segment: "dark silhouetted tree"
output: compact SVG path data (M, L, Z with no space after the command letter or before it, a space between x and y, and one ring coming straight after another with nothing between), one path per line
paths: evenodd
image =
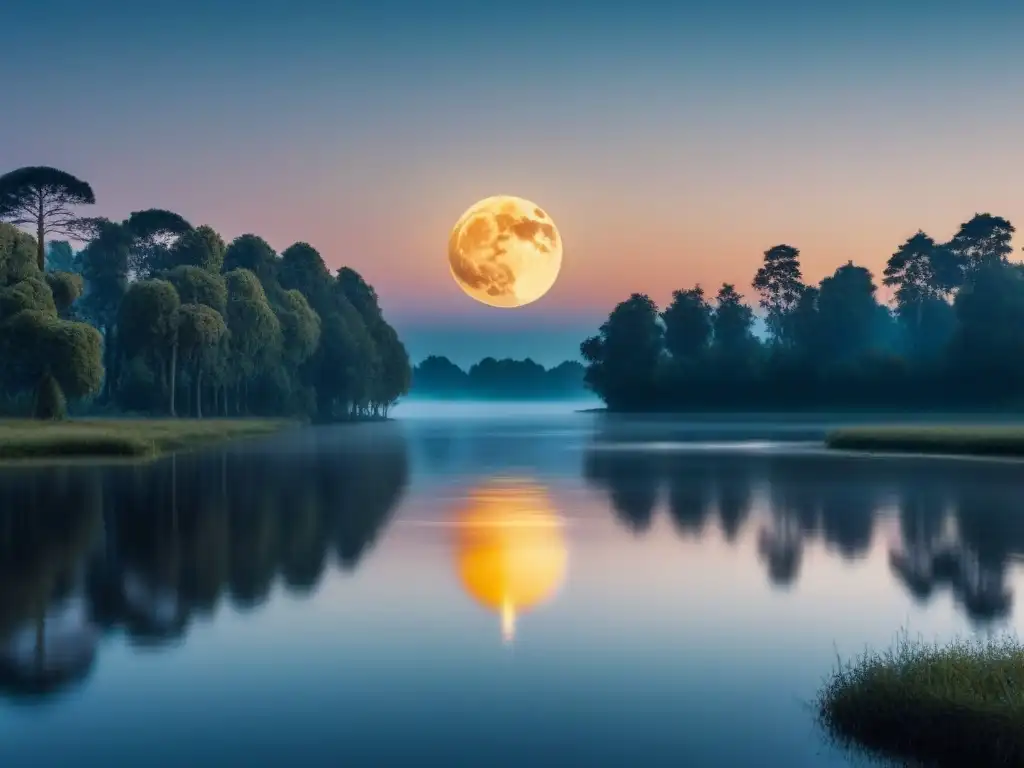
M758 269L751 286L760 294L760 307L766 311L766 324L775 344L782 345L790 342L791 334L788 317L801 297L804 288L799 260L799 250L792 246L783 244L774 246L763 253L763 265Z

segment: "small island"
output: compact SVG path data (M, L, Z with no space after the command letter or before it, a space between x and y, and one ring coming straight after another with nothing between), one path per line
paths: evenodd
M585 386L583 365L575 361L566 361L549 369L528 358L524 360L485 358L471 366L467 372L446 357L433 355L427 357L413 369L410 396L443 399L529 400L580 399L590 394Z
M887 759L918 761L937 766L1007 766L1024 764L1024 647L1015 639L1006 638L993 641L963 640L944 647L914 641L903 634L892 651L870 653L835 670L817 701L819 720L830 735L841 745L867 750Z
M227 242L210 225L194 226L177 213L160 209L135 210L122 220L82 216L81 211L97 201L89 183L57 168L31 166L0 174L0 418L13 419L0 425L0 458L91 456L147 456L217 440L271 432L293 423L386 418L390 409L409 388L411 369L405 346L382 313L375 290L356 271L344 266L332 274L321 255L308 243L296 242L278 253L262 238L247 232Z

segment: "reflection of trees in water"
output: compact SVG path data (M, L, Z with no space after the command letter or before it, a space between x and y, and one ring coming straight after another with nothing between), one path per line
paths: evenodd
M95 629L81 610L76 589L81 556L98 531L103 501L100 483L66 468L15 469L0 472L0 690L16 694L34 694L55 691L84 678L92 669L96 640Z
M755 486L764 484L767 515L757 533L757 550L772 584L785 587L800 578L804 547L812 540L820 540L829 551L848 561L862 559L871 549L875 519L890 497L898 500L901 545L889 555L893 574L918 601L928 601L938 588L948 588L971 620L980 622L1009 615L1013 597L1006 583L1007 562L1024 554L1024 520L1008 465L960 464L944 467L931 460L872 461L842 457L645 450L639 442L633 451L599 447L585 452L583 472L587 482L607 492L614 515L630 530L638 534L650 529L663 491L668 498L667 511L680 534L701 536L711 522L719 527L727 541L734 542L750 513Z
M587 481L608 492L613 510L620 521L634 533L641 533L650 528L658 501L662 472L660 456L637 451L598 450L586 453L584 463L584 475Z
M264 602L276 582L295 594L314 590L332 560L347 571L356 568L384 527L405 488L407 464L404 442L396 434L393 440L312 452L185 454L152 464L100 468L74 467L61 470L21 469L18 475L0 475L0 649L11 650L0 661L0 688L16 689L8 670L13 649L23 656L24 632L61 608L63 596L81 594L85 608L82 636L93 626L123 629L133 643L160 646L184 637L192 617L211 613L225 599L237 608L252 608ZM65 640L60 648L71 664L73 644ZM86 653L77 652L78 665L85 664Z
M915 486L902 495L900 504L901 546L889 553L892 571L918 601L928 601L938 589L946 588L974 621L984 622L1008 618L1012 610L1013 594L1006 582L1008 564L1024 552L1024 522L1021 518L1021 503L1012 483L1007 483L1007 474L1017 468L1007 465L978 465L959 470L955 483L938 472L931 476L929 486Z

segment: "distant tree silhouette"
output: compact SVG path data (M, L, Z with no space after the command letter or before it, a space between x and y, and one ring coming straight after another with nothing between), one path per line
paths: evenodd
M758 269L751 286L761 294L760 306L766 313L766 323L775 344L786 344L792 342L792 330L790 324L790 317L803 292L804 288L799 260L799 249L784 244L775 246L765 251L763 265Z
M944 408L987 407L1024 402L1024 266L1010 261L1014 228L1007 219L983 212L964 222L949 243L939 244L921 230L906 239L888 259L881 283L894 290L892 308L879 304L874 276L868 269L849 261L815 285L804 285L798 248L783 243L767 250L751 285L758 293L769 337L764 343L754 336L754 313L733 285L724 284L710 303L699 286L673 292L671 301L661 314L648 297L637 293L615 307L597 334L581 343L586 385L612 410L786 409L838 407Z
M464 371L447 358L440 356L429 356L413 369L410 393L421 396L455 398L476 397L490 399L531 399L573 397L585 393L583 364L573 361L566 361L548 370L529 358L522 360L485 358Z

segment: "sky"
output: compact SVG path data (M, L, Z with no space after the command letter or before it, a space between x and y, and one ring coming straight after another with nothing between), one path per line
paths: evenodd
M157 4L106 0L7 0L0 68L12 74L0 132L0 170L37 164L58 166L92 183L98 199L92 213L121 219L134 210L161 206L219 231L227 239L253 231L279 250L301 240L316 246L330 267L350 266L368 278L415 360L442 353L464 366L486 355L531 357L549 366L572 356L617 302L642 291L664 306L673 289L733 282L753 301L750 282L766 249L782 242L800 247L805 277L814 283L850 259L880 274L889 255L920 227L941 241L977 211L1024 222L1024 46L1024 4L1010 0L863 0L857 3L733 0L706 2L473 3L450 0L376 0L372 3L196 0ZM514 311L481 306L462 294L450 275L446 254L449 229L474 201L497 193L524 196L542 206L554 219L566 248L561 276L548 296Z

